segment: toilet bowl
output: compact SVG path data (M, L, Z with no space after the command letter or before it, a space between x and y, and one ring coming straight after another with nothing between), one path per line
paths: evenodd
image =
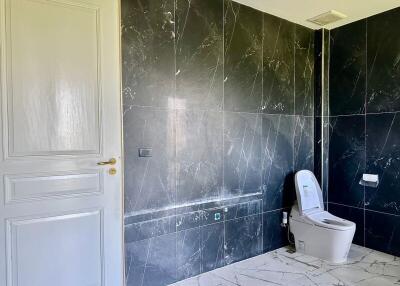
M296 251L302 253L309 255L334 263L342 263L346 261L355 232L356 227L355 223L335 216L324 210L324 206L323 202L321 189L313 173L307 170L303 170L296 173L295 178L295 183L297 200L292 208L289 219L290 229L295 239Z

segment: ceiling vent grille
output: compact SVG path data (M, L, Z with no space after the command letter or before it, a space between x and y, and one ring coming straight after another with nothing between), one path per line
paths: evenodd
M327 12L312 18L308 19L307 21L314 23L320 26L324 26L340 20L345 18L348 17L344 14L334 10L330 10L332 11Z

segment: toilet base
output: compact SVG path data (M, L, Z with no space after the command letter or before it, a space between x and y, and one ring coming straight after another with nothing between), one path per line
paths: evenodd
M296 251L308 255L325 260L332 263L343 263L347 261L347 258L355 231L355 228L347 231L340 231L323 228L292 220L290 223L291 232L293 233L295 240Z

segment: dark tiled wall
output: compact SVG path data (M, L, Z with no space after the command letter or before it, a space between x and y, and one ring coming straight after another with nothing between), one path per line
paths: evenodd
M283 20L228 0L122 0L123 103L124 107L125 181L125 236L127 285L143 286L164 285L287 245L286 232L280 225L282 212L290 208L294 200L293 173L301 168L313 169L314 163L313 139L314 135L314 32ZM138 157L138 148L152 148L152 157Z
M330 212L357 223L355 242L361 245L396 255L400 255L400 190L399 186L400 164L400 63L399 59L400 43L400 9L396 9L330 31L330 66L329 77L330 81L329 98L330 113L328 129L330 134L329 143L329 188L328 199ZM380 182L378 188L365 187L358 185L363 173L379 174Z

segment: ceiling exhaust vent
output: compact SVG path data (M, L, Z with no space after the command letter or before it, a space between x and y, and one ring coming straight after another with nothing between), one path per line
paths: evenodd
M315 17L311 18L307 20L320 26L324 26L332 23L338 21L347 17L348 16L344 14L334 10L331 10L331 11L324 13Z

